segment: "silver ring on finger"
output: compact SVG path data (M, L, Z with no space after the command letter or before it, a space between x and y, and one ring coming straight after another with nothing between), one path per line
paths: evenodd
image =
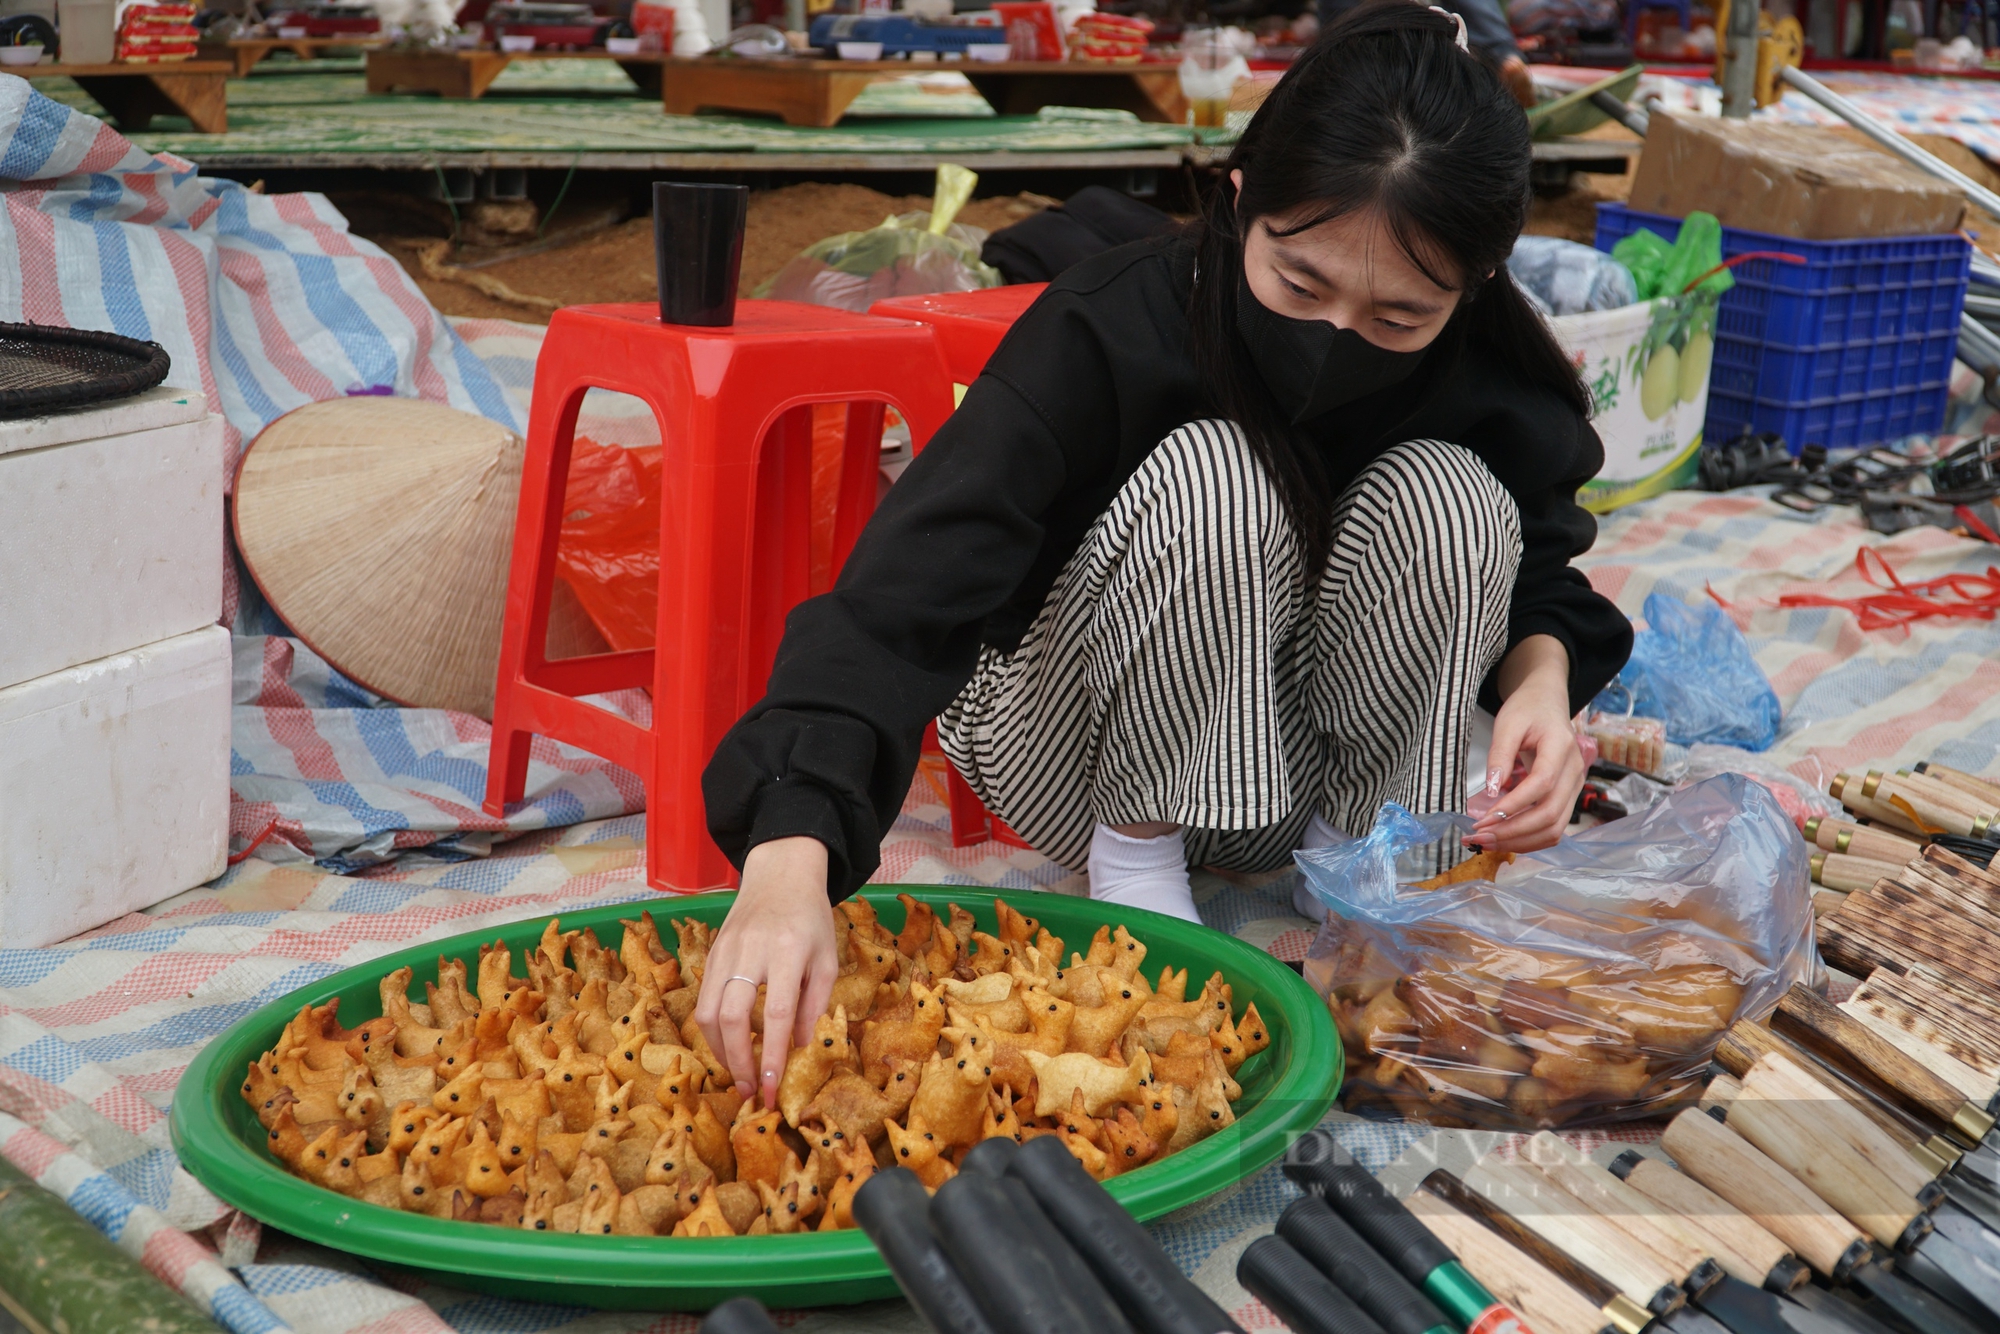
M743 981L750 984L755 988L763 985L756 979L741 975L731 975L723 981L725 988L730 982L739 981Z

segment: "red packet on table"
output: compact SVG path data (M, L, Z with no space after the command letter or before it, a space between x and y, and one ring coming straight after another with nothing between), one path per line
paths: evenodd
M1016 60L1059 61L1065 59L1065 48L1053 5L1045 0L1005 0L992 6L1007 31L1011 58Z

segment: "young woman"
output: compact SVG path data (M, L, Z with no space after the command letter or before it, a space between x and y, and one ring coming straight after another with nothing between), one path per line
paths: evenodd
M955 413L884 501L831 592L793 613L765 696L720 744L704 779L710 831L743 870L741 895L710 951L698 1019L743 1086L772 1095L788 1049L824 1007L838 966L827 900L852 894L877 866L878 845L909 788L926 722L989 808L1052 860L1088 871L1092 896L1193 917L1189 865L1261 871L1369 825L1385 800L1420 812L1462 808L1474 706L1495 710L1485 784L1496 793L1519 755L1532 767L1472 836L1483 847L1529 851L1557 840L1583 779L1569 719L1626 661L1629 622L1568 564L1596 535L1574 492L1603 462L1579 378L1504 268L1528 208L1529 133L1521 111L1442 11L1386 0L1336 22L1278 83L1245 132L1199 225L1187 238L1123 247L1076 266L1024 315ZM763 1060L753 1061L749 1014L765 985Z

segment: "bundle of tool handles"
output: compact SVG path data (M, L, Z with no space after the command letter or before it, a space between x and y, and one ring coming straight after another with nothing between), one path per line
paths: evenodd
M959 1174L930 1195L910 1171L881 1171L856 1193L855 1213L917 1313L938 1334L1244 1334L1241 1327L1185 1276L1139 1223L1052 1137L1038 1137L1021 1146L1006 1138L988 1139L968 1154ZM1503 1334L1508 1320L1523 1334L1528 1326L1471 1277L1447 1248L1322 1133L1296 1144L1285 1171L1313 1194L1291 1206L1279 1224L1279 1236L1261 1238L1247 1249L1237 1272L1245 1285L1301 1334L1462 1334ZM766 1334L776 1327L756 1302L742 1298L715 1309L701 1327L704 1334Z
M1987 1140L1994 1117L1941 1080L1908 1050L1919 1038L1892 1045L1878 1029L1800 985L1785 997L1769 1025L1741 1020L1720 1040L1716 1072L1700 1105L1680 1111L1659 1140L1667 1158L1627 1149L1605 1166L1547 1131L1458 1171L1431 1170L1404 1206L1538 1334L1635 1334L1647 1328L1678 1334L1969 1334L2000 1328L2000 1158Z

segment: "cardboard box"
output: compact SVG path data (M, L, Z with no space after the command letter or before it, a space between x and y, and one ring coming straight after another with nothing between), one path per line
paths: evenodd
M197 392L161 387L104 406L0 422L0 619L0 688L214 624L222 611L224 450L223 424Z
M1683 217L1696 209L1712 213L1726 226L1815 240L1941 234L1958 230L1966 207L1959 191L1880 150L1861 144L1834 129L1727 120L1662 112L1653 116L1628 203L1631 209Z
M231 649L228 631L213 626L0 689L0 937L9 947L34 948L67 938L211 880L226 867L230 794Z

